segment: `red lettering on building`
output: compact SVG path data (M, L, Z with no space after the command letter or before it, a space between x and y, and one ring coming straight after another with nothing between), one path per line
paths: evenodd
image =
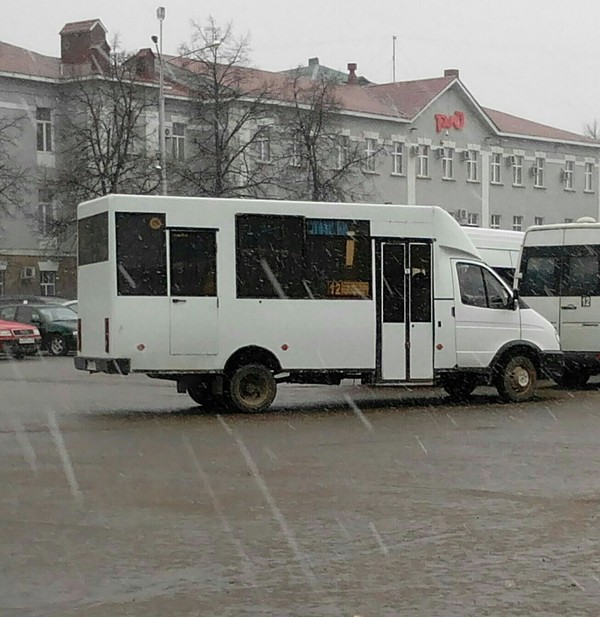
M456 111L450 116L442 114L435 114L436 132L441 132L442 130L454 128L460 130L464 128L465 124L465 119L464 112Z

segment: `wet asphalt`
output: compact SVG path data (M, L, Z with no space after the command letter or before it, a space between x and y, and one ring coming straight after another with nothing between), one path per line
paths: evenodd
M469 405L451 405L440 390L403 391L387 388L282 386L271 412L254 415L227 414L219 410L204 412L169 384L137 376L121 378L75 372L70 358L39 358L16 362L0 359L0 613L2 617L236 616L363 616L600 615L600 385L598 381L575 393L544 383L535 401L519 405L499 403L493 390L479 389Z

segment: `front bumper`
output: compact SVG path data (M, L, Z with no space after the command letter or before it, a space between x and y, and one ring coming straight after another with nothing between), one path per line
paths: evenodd
M74 359L74 364L76 369L90 372L99 372L111 374L117 374L126 375L130 373L131 369L131 360L127 358L103 358L76 356Z
M540 371L541 375L553 379L562 374L564 365L564 355L562 351L542 351L540 354Z

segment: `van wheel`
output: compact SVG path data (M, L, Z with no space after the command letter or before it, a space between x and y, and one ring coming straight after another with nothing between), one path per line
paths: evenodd
M534 365L530 358L520 355L509 358L499 369L495 384L501 399L507 402L523 402L531 399L534 395L537 383L537 373Z
M48 343L47 349L52 356L65 356L68 352L66 342L63 336L57 334L52 336Z
M277 386L272 371L260 364L249 364L235 369L228 382L227 395L228 402L236 409L243 412L258 412L266 410L272 403L276 395Z
M574 389L583 388L586 384L591 376L589 372L584 369L565 369L559 377L555 378L555 381L562 387L570 389Z
M203 407L211 407L219 402L220 397L212 392L212 383L200 382L192 383L187 386L187 393L194 402Z
M444 377L441 382L441 386L453 400L459 402L466 401L470 396L479 383L475 375L463 374L461 375L454 375Z

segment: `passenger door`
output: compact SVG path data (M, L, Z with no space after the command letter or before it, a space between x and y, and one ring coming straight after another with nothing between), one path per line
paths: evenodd
M378 293L377 297L378 309L378 368L379 378L384 381L428 380L433 379L432 279L431 244L424 242L390 241L381 242L378 257Z
M566 244L563 248L563 264L561 282L560 315L559 328L561 347L564 351L600 351L600 245L588 244L570 245ZM570 230L565 230L565 242L569 241L568 235Z
M170 229L168 236L169 275L170 325L170 354L175 355L216 355L218 351L218 310L216 256L217 252L216 229Z

